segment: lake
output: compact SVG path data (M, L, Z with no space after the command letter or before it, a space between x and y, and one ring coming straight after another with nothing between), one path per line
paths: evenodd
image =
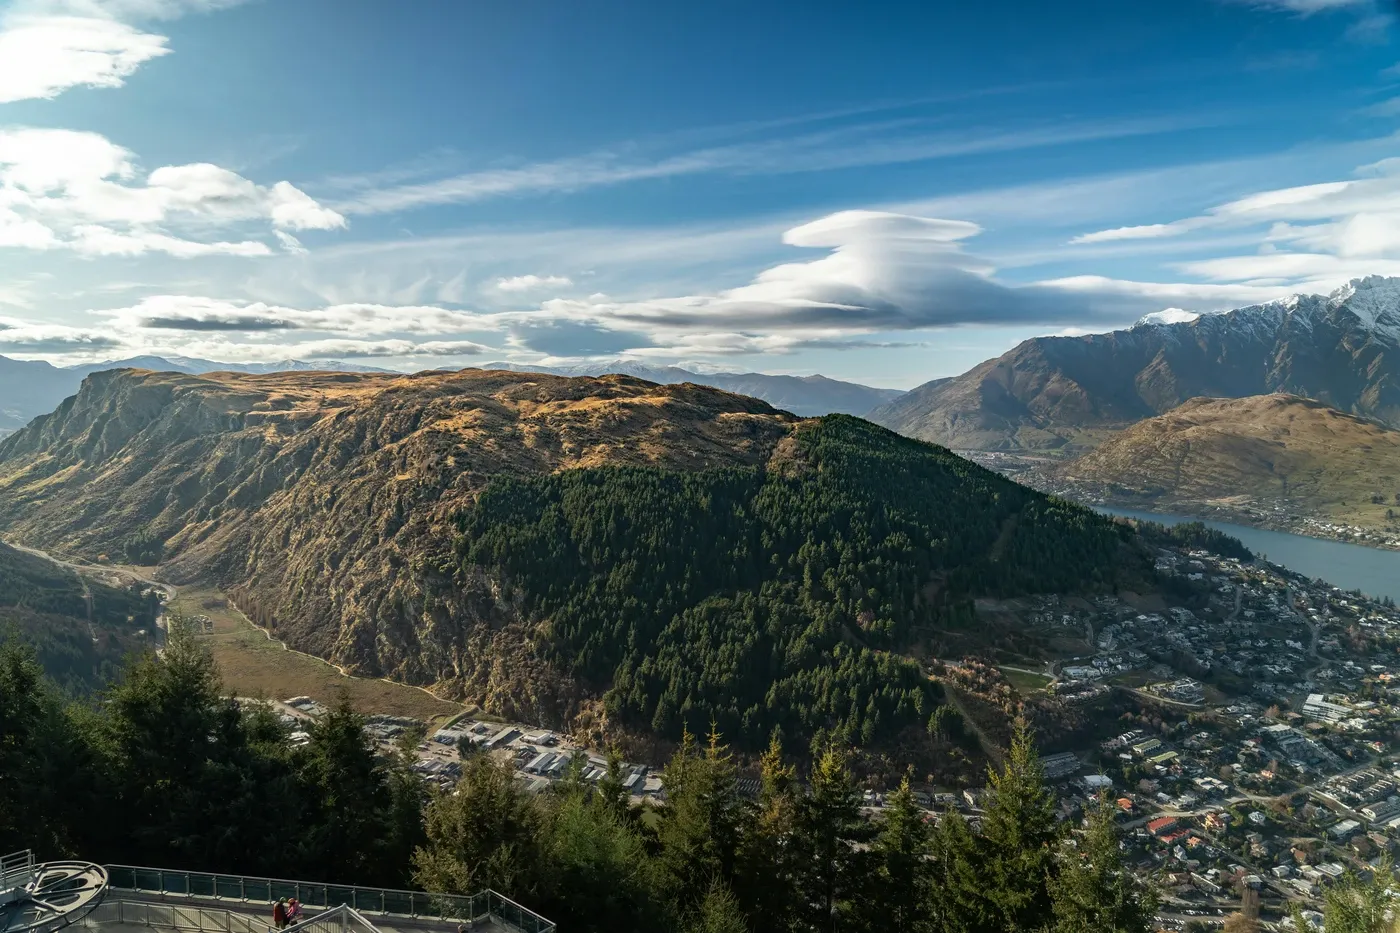
M1334 541L1216 521L1205 520L1204 524L1238 538L1257 555L1312 578L1319 578L1347 590L1355 589L1373 597L1390 597L1400 602L1400 551L1388 551ZM1100 512L1170 525L1201 520L1189 517L1097 506Z

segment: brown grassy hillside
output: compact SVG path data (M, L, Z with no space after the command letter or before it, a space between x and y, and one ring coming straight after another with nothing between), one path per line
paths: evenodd
M188 375L124 370L95 374L55 412L0 442L0 527L26 543L89 556L118 558L140 536L164 542L163 574L176 583L206 578L231 588L247 611L299 647L361 672L425 683L449 681L500 709L529 710L564 698L535 695L557 681L527 657L528 632L494 618L467 625L477 611L435 569L435 558L451 546L449 520L494 474L544 472L605 464L652 465L684 469L762 463L799 420L756 400L693 385L656 385L629 377L573 378L489 371L396 375L329 373Z
M1040 480L1069 493L1168 511L1202 505L1219 505L1239 511L1282 512L1380 529L1396 526L1386 513L1400 510L1400 431L1331 408L1320 402L1291 395L1268 395L1239 399L1194 398L1164 415L1139 422L1079 459L1047 469Z

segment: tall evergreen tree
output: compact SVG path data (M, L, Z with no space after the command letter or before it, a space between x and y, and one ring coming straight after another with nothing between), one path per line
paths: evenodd
M217 850L227 824L209 812L223 804L206 783L215 764L227 758L229 743L241 720L235 703L221 696L221 684L211 656L180 618L172 617L163 653L138 660L109 694L104 716L104 750L121 802L111 827L128 848L127 855L142 864L178 864L204 870L222 868Z
M731 754L713 728L706 747L700 751L688 730L662 777L667 799L658 827L661 867L668 886L681 910L686 912L698 903L716 880L728 885L732 882L745 808L736 788L736 770Z
M76 854L87 840L82 821L70 820L70 814L98 812L97 775L88 748L69 720L51 683L44 678L32 648L0 636L0 853L31 847L47 858Z
M1053 798L1044 786L1043 770L1032 742L1029 726L1022 718L1017 720L1002 771L989 771L989 785L982 825L982 843L986 892L998 919L999 929L1008 933L1026 933L1040 929L1051 914L1049 886L1053 863L1053 847L1058 837Z
M802 867L798 879L799 904L797 913L804 929L817 933L833 933L861 928L863 896L868 892L867 857L858 846L870 839L870 828L860 815L860 794L844 753L833 745L814 764L808 794L799 804L796 839L802 853Z
M967 822L958 811L952 810L942 815L931 841L933 860L929 907L933 928L941 933L999 933L997 912L986 893L978 842Z
M583 933L607 933L627 929L661 930L674 927L658 876L657 866L629 814L618 812L614 801L600 794L567 793L546 797L540 864L542 909L562 928Z
M1152 892L1143 888L1123 866L1120 854L1119 839L1112 812L1106 800L1100 799L1090 812L1083 832L1067 845L1061 869L1050 885L1054 916L1053 933L1145 933L1150 929L1156 902Z
M542 859L540 848L542 817L539 809L514 782L513 768L499 764L483 753L464 761L462 777L453 793L434 793L425 814L426 843L414 853L414 880L427 891L470 895L488 887L521 900L534 892Z
M914 933L928 933L933 929L931 895L933 865L931 861L932 841L923 813L915 803L907 774L898 789L887 801L872 850L876 871L877 883L874 890L882 923L887 922L892 929Z
M623 765L622 757L616 748L610 748L607 754L607 766L604 775L598 782L596 792L601 805L620 820L628 819L630 807L629 794L624 786Z
M1324 924L1321 933L1392 933L1392 918L1388 915L1393 905L1389 891L1397 883L1393 863L1387 858L1373 871L1369 880L1363 880L1349 871L1337 883L1324 890ZM1316 929L1304 919L1295 903L1293 916L1299 933L1319 933Z
M795 768L784 762L780 734L775 731L761 760L761 787L757 810L748 825L740 847L737 884L739 898L748 915L754 933L789 933L793 928L798 901L797 880L801 867L801 851L796 840L799 801Z
M354 711L344 695L309 731L310 738L303 767L304 782L314 795L321 814L306 841L311 858L325 880L355 879L368 884L384 879L383 849L390 835L389 816L391 804L387 770L365 732L363 718Z
M744 914L736 898L722 882L714 881L708 890L684 928L687 933L749 933L750 929Z

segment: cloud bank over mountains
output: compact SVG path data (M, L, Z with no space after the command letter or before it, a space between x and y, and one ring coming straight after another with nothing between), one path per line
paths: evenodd
M782 354L805 348L852 349L891 345L882 335L990 324L1122 323L1168 303L1216 310L1285 293L1277 287L1160 285L1071 278L1015 287L996 280L994 264L965 250L963 243L982 232L975 223L878 211L841 211L787 230L782 239L789 246L823 253L810 261L782 263L761 271L750 283L713 293L617 302L604 296L549 299L530 309L475 311L434 306L351 303L300 309L261 302L174 295L149 296L128 307L92 310L92 327L64 327L12 318L0 319L0 352L44 352L77 358L100 351L152 352L243 361L278 359L293 355L376 356L476 356L490 349L512 349L547 357L628 353L642 357L713 356L754 353ZM547 277L530 275L495 283L529 280L518 291L550 285Z

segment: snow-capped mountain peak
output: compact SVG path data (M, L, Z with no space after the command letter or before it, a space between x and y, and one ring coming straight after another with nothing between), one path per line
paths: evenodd
M1201 317L1200 313L1177 308L1167 308L1162 310L1146 314L1137 321L1134 326L1167 325L1193 322Z
M1331 294L1328 299L1328 308L1337 309L1344 308L1357 318L1368 330L1400 343L1400 277L1369 276L1365 278L1355 279Z

